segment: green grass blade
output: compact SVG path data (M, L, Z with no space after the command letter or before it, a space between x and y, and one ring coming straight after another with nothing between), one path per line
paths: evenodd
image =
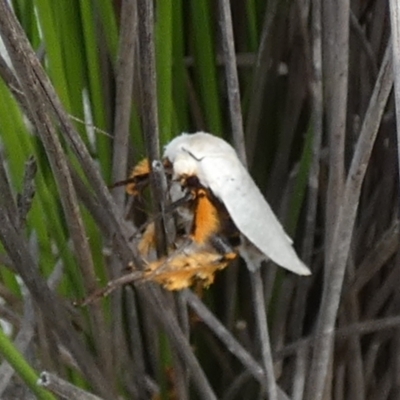
M37 383L39 376L32 367L28 364L23 356L15 347L11 341L0 327L0 352L8 362L18 374L37 397L38 399L43 400L56 400L56 398L49 392L43 388L37 385Z
M190 2L191 8L191 18L193 33L193 41L196 75L203 109L205 114L207 126L206 128L216 135L221 135L223 131L222 116L218 93L217 74L215 60L213 29L210 6L208 0L194 0Z
M102 76L102 72L100 66L98 37L96 31L95 17L91 2L79 2L81 13L85 54L85 59L86 73L88 81L88 87L89 97L94 124L101 129L107 130L107 122L104 92L103 88L105 87ZM104 174L109 180L110 172L110 160L111 148L109 138L103 135L96 135L96 141L98 156Z
M174 133L178 133L190 130L189 120L188 99L186 86L187 74L186 67L184 63L184 48L185 44L184 25L184 19L182 9L182 0L177 0L174 2L173 13L173 18L174 22L173 27L173 63L172 67L173 75L173 100L175 107L174 109L176 118L175 123L176 126L173 127Z
M157 87L158 99L158 105L160 140L161 143L166 143L171 136L171 131L173 111L172 92L172 56L173 22L173 0L165 0L157 3L157 8L155 41L156 53Z

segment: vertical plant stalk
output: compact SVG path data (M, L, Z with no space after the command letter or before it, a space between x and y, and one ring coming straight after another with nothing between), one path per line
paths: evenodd
M332 246L332 240L343 195L345 174L344 165L344 152L347 112L348 74L349 48L349 22L350 4L349 0L344 0L337 4L330 2L322 2L322 16L325 26L323 39L324 53L324 73L327 92L326 99L327 119L327 134L329 142L329 174L327 194L325 233L325 262L329 259L332 251L337 251ZM325 278L329 276L330 271L325 269Z
M323 93L322 70L322 38L321 9L321 0L312 0L312 34L311 38L312 66L312 71L310 87L311 91L313 108L312 115L312 120L314 135L312 149L312 160L310 168L308 185L309 189L307 217L305 233L306 232L302 253L303 259L306 264L310 264L314 245L314 237L318 199L320 160L323 126Z
M144 377L146 376L145 357L145 347L143 341L143 328L142 330L138 310L138 303L132 286L126 286L124 289L129 308L127 309L126 324L128 332L130 332L129 339L130 348L131 348L132 359L129 365L125 365L124 368L128 368L132 370L132 375L128 375L125 379L129 379L134 378L134 384L133 391L135 395L135 398L146 398L146 388L144 382Z
M221 34L223 43L225 71L228 89L229 106L234 145L243 164L247 167L247 161L244 138L243 124L240 100L240 93L237 70L232 20L229 0L219 0ZM274 369L268 328L262 278L260 271L258 270L253 273L249 273L252 285L253 299L253 303L259 339L261 346L262 359L267 379L267 389L270 400L277 400L277 387L274 374Z
M268 3L265 12L262 32L251 84L250 98L245 125L246 136L248 144L249 165L251 166L255 151L257 141L256 138L261 116L264 92L265 86L267 82L268 71L270 63L271 48L270 43L273 26L277 15L279 1L273 0Z
M231 9L229 0L218 0L219 10L219 22L222 42L223 58L229 106L230 120L232 132L233 143L240 159L245 166L247 166L247 160L242 117L240 88L238 77L237 64ZM231 300L236 299L238 287L237 283L238 275L238 265L230 267L227 275L225 295L227 299L226 303L228 308L226 313L227 317L228 326L233 326L234 317L236 305L236 301Z
M234 145L243 164L247 165L244 134L239 83L236 58L232 20L230 4L229 0L219 0L220 20L220 26L223 45L225 72L227 84L229 107L233 139Z
M116 66L116 84L114 130L113 150L112 159L112 182L120 181L126 178L127 172L128 147L131 112L132 90L133 86L134 66L135 39L137 32L136 2L129 0L123 0L121 5L119 45ZM124 324L122 318L122 300L121 291L119 290L111 296L111 341L114 360L120 360L119 364L120 368L114 368L114 374L115 376L128 365L131 361L124 331ZM113 279L120 274L123 269L117 255L113 254L108 265L109 274ZM116 188L113 192L113 197L117 206L122 211L124 209L125 193L124 188Z
M112 181L115 182L125 179L127 171L127 165L128 145L130 121L134 66L135 35L137 31L137 23L135 2L130 0L123 0L121 8L121 18L120 39L116 71L116 87L115 108L114 131L113 150L112 173ZM116 189L113 196L117 205L122 209L125 198L125 194L123 189Z
M139 42L140 64L141 94L142 120L144 134L146 142L146 148L150 163L160 158L159 147L159 134L158 117L157 94L156 71L155 60L154 37L154 28L153 1L149 0L137 0Z
M314 348L311 369L308 382L308 400L322 400L325 382L332 353L335 323L337 315L343 282L359 201L361 189L366 170L385 107L393 84L393 69L390 42L386 50L375 86L370 101L356 146L346 182L343 199L334 233L332 247L336 251L331 251L327 267L330 272L325 283L316 331Z
M393 56L394 78L394 85L396 117L397 135L398 153L397 151L398 157L399 175L400 177L400 3L396 0L389 0L390 8L390 16L392 35L392 48Z
M194 51L196 78L198 90L198 98L201 109L200 116L203 112L204 121L208 130L217 135L221 135L223 128L219 95L215 55L213 39L214 39L212 24L211 2L207 1L190 1L190 18L191 30L193 38L192 42ZM193 94L189 90L189 97Z
M24 60L29 52L29 44L23 31L7 3L0 0L0 32L3 39L21 85L35 128L42 141L56 181L67 223L76 254L77 260L81 270L86 290L90 293L98 286L92 257L75 190L64 153L53 124L50 118L46 103L43 99L43 89L39 78ZM100 305L92 305L90 312L90 318L95 340L96 349L103 366L109 365L109 355L107 341L106 328Z
M153 161L160 160L160 153L157 95L156 68L155 59L154 36L153 0L137 0L139 42L140 64L141 98L141 107L142 123L146 146L146 150L152 172L150 181L153 204L153 212L155 216L162 212L164 203L166 196L162 189L161 183L163 179L157 172L153 170ZM163 221L162 219L156 219L155 223L156 227L157 252L161 255L166 253L166 238Z
M173 79L173 50L176 45L175 40L175 30L177 30L174 7L180 8L181 4L175 0L164 0L156 3L155 30L155 38L157 82L157 90L158 116L160 135L160 140L165 143L171 136L173 126L174 104L172 95Z
M311 36L309 40L312 59L310 88L310 92L312 97L312 120L313 132L312 159L309 172L305 235L302 248L302 258L306 265L311 266L315 235L319 187L320 161L323 127L323 94L322 71L322 28L321 19L322 15L321 4L321 0L312 0L312 7ZM293 326L296 331L295 335L293 336L296 340L300 338L305 316L307 296L311 281L299 278L296 290L295 301L294 300ZM303 398L306 381L308 362L309 349L304 345L297 353L293 390L293 399L300 400Z
M158 106L155 51L154 36L154 20L153 9L154 5L152 0L137 0L140 61L140 66L142 121L147 153L152 173L150 177L154 216L161 214L163 218L155 220L157 254L161 256L167 253L168 245L174 238L172 219L172 215L167 215L164 211L168 204L167 184L163 166L160 161L159 140ZM205 377L202 373L199 386L211 399L214 395ZM168 311L173 307L172 296L164 295L161 300L171 306ZM181 375L178 379L181 396L185 391L185 383ZM174 359L180 361L179 351L176 351ZM186 366L183 362L183 367L178 363L177 368L184 370ZM169 338L173 345L173 337L169 331ZM185 362L193 362L192 357L188 357ZM175 318L170 320L171 324L176 322ZM153 293L161 295L160 290ZM195 368L199 368L195 361ZM160 296L155 300L160 301ZM157 307L156 302L152 304Z
M267 321L266 311L262 277L259 269L254 272L250 273L250 277L252 286L252 291L256 322L259 339L264 370L266 375L268 396L269 400L278 400L277 387L275 378L271 347Z

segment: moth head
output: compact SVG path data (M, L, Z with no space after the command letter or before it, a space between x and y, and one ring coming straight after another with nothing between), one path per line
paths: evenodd
M175 179L179 179L183 177L192 176L198 175L199 162L194 158L190 154L183 150L181 150L175 157L172 161L173 169L173 176Z

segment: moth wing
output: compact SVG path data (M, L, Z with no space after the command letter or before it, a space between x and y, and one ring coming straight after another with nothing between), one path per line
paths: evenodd
M309 275L310 271L298 257L292 246L292 241L285 232L282 226L246 169L235 155L230 155L210 157L204 156L200 161L200 180L204 186L208 186L217 197L221 200L240 232L265 255L279 265L299 275Z

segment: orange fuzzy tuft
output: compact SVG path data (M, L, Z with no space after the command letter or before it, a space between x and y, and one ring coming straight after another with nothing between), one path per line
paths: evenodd
M138 195L139 191L137 188L137 180L145 178L149 175L150 171L150 167L149 162L147 158L146 158L142 160L133 168L129 178L134 180L135 181L126 185L126 192L131 195L134 196Z
M217 233L220 228L220 221L217 209L210 199L209 195L207 191L203 189L199 189L197 192L195 211L194 223L192 235L194 241L200 244L203 244L209 240L212 235Z
M140 254L143 256L147 256L153 248L154 250L156 246L155 229L155 225L153 221L152 223L148 224L148 225L143 233L140 241L138 245L138 249Z
M157 282L162 285L168 290L181 290L190 286L197 282L206 287L214 282L214 276L217 271L225 268L229 263L232 260L216 253L203 251L187 255L181 253L171 257L165 257L160 260L149 264L147 272L145 274L145 279Z

